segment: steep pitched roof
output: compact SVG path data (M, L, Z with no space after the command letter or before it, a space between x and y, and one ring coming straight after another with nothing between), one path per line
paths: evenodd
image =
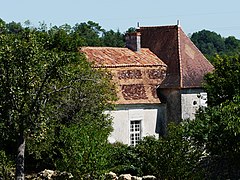
M111 73L113 82L116 84L118 97L120 99L115 103L120 104L144 104L161 103L156 93L157 86L161 83L165 76L166 70L166 65L153 53L149 49L145 48L141 48L141 51L135 52L127 48L100 47L83 47L80 51L84 53L89 61L94 62L94 67L99 68L107 68Z
M209 72L213 71L213 66L204 56L186 35L183 31L180 26L158 26L156 27L140 27L141 37L141 45L148 48L159 57L162 61L166 63L168 67L167 70L167 74L165 79L159 88L197 88L201 87L203 80L204 75Z
M87 57L89 61L94 62L94 66L97 67L126 67L133 66L137 67L150 66L157 66L161 65L166 66L158 57L147 48L141 48L141 51L137 52L135 52L127 48L106 47L85 47L81 48L81 51L84 52Z

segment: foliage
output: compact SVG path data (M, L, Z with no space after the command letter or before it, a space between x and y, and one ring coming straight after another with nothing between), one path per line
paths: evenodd
M225 49L225 54L231 55L238 54L240 49L240 41L233 36L230 36L226 38L225 41L225 45L226 51Z
M0 34L2 34L6 33L7 29L5 21L3 21L0 17Z
M102 28L99 24L91 21L86 22L88 23L84 23L76 24L73 28L73 30L71 34L74 37L81 38L83 42L82 44L79 44L79 46L95 46L120 47L124 47L125 43L124 42L124 36L119 31L115 32L112 30L107 31L103 29Z
M131 33L136 32L136 28L135 27L132 27L128 28L129 29L125 32L127 33Z
M144 174L152 174L161 179L177 179L175 178L185 179L200 178L202 175L202 171L198 167L199 163L199 159L202 155L202 148L196 148L188 138L186 134L185 125L184 123L181 125L170 124L168 130L169 133L167 137L161 137L157 140L151 137L148 137L141 142L136 148L141 159L141 168Z
M86 62L85 58L76 51L74 47L64 46L59 42L70 42L68 35L64 32L56 36L50 32L45 32L45 29L41 31L27 28L20 32L9 33L0 35L0 91L1 95L0 100L0 142L5 150L13 154L16 152L17 142L19 135L27 141L28 153L42 155L42 152L51 152L48 150L53 144L54 140L48 137L49 134L61 133L56 130L59 125L67 126L76 125L82 121L95 119L104 122L100 125L105 125L105 116L102 115L102 111L112 107L109 103L113 101L115 97L114 87L110 83L108 73L100 70L96 70L92 69L90 64ZM45 145L43 151L38 149L39 152L33 152L35 144L43 143ZM63 41L58 42L56 41L59 37ZM35 143L29 144L30 141L34 139ZM50 143L45 141L51 139Z
M39 129L44 121L49 122L49 118L44 120L44 116L41 112L47 112L48 104L53 104L53 99L60 95L60 93L66 93L66 91L74 87L80 79L72 79L77 77L71 76L71 73L76 73L81 70L75 68L79 66L80 56L75 53L68 53L49 51L43 47L43 45L38 43L36 35L27 31L18 36L1 36L1 70L1 86L0 90L1 94L1 119L5 120L6 126L11 128L12 132L17 132L22 128L27 129L27 135Z
M88 64L78 66L78 71L74 67L74 72L71 76L71 78L79 80L79 83L74 85L74 88L65 92L66 96L61 95L57 97L57 101L51 114L54 119L56 119L57 124L53 124L52 127L47 130L43 139L39 139L40 135L35 135L34 142L32 140L29 148L36 158L41 160L40 162L42 167L53 167L62 170L69 170L69 172L73 173L75 177L83 176L88 173L93 177L98 176L106 160L101 155L106 148L105 146L107 138L111 130L111 122L108 116L102 113L105 109L110 109L113 107L109 102L115 101L115 93L114 86L111 86L108 73L100 70L93 70ZM84 157L80 158L78 155L84 153ZM70 161L73 163L65 163ZM39 147L43 147L40 150ZM61 162L59 159L61 156Z
M140 158L137 153L135 147L130 146L117 142L118 143L111 144L109 148L109 151L111 160L109 163L108 167L109 171L111 171L117 173L118 175L122 174L141 175L142 175L142 171L140 166L139 165L139 160Z
M225 102L218 106L210 107L205 110L205 112L201 112L196 118L196 120L191 122L187 125L189 130L189 134L192 140L200 147L204 147L207 153L211 155L220 155L235 154L240 153L240 146L239 142L240 138L240 99L238 95L232 99L234 100L229 100Z
M34 131L42 129L40 123L44 122L41 112L46 108L45 103L48 99L48 94L51 90L51 86L50 79L55 79L58 73L54 66L64 57L56 56L56 54L48 52L41 47L36 40L36 37L31 32L25 32L19 35L1 35L0 58L0 62L1 66L0 73L1 84L0 89L1 94L0 101L0 106L1 130L2 140L14 140L14 145L20 132L25 131L27 137L29 135ZM11 149L11 146L6 148ZM46 63L46 57L48 60Z
M76 179L85 178L92 178L97 179L106 172L106 167L108 163L109 159L108 154L108 143L107 139L109 135L111 128L110 124L105 124L101 123L102 119L92 119L83 122L78 125L72 125L68 127L62 127L59 138L57 138L57 142L59 145L58 149L60 158L56 159L56 167L61 171L66 171L71 172Z
M67 70L76 62L78 56L71 54L49 51L45 49L37 40L36 35L27 30L22 33L17 34L1 35L0 43L0 76L1 82L0 88L1 96L0 98L1 140L6 150L12 149L16 151L18 147L20 154L17 158L17 176L23 176L24 162L25 140L29 138L34 133L43 131L51 122L50 117L47 111L55 96L66 89L69 89L71 84L75 83L68 80L70 84L66 84L64 81L69 74ZM15 147L9 147L13 145Z
M208 108L199 111L194 121L191 121L185 125L188 136L196 147L203 148L205 152L205 156L201 163L207 163L207 167L205 167L207 176L216 176L216 172L223 171L219 174L218 172L217 176L223 177L226 179L230 177L234 178L239 177L239 165L238 161L240 154L240 146L239 142L240 138L240 89L240 72L239 55L231 56L226 55L222 56L217 55L213 61L215 67L215 71L205 76L205 82L204 86L208 94Z
M115 32L112 30L108 30L110 31L105 31L103 34L102 40L104 45L104 46L111 47L124 47L125 45L124 39L124 35L119 32L120 31Z
M196 45L203 54L207 56L209 60L213 60L212 59L215 54L221 54L221 55L225 54L229 55L238 54L240 49L240 40L236 39L234 36L230 36L226 38L221 37L221 35L220 35L215 32L207 30L201 30L201 31L193 33L191 36L191 39L195 45Z
M77 24L73 27L75 33L76 33L85 40L83 41L86 42L86 45L91 46L102 46L102 43L99 37L104 31L100 25L99 24L92 21L88 21L87 23L83 23Z
M202 53L210 55L215 55L213 54L218 53L224 51L225 47L224 39L218 34L217 33L206 30L203 30L192 34L191 39L195 45L199 48Z
M227 100L233 100L233 97L240 94L240 88L239 90L240 84L240 58L239 54L234 56L216 56L213 62L215 68L214 72L206 75L205 78L205 82L204 87L206 90L208 94L208 105L213 106L218 105Z
M114 144L112 147L112 153L111 166L110 170L119 174L122 173L129 173L133 175L141 176L150 174L155 176L159 179L178 179L176 178L184 179L201 178L203 174L202 170L199 166L199 160L202 155L203 149L193 145L191 141L187 137L185 126L185 122L181 125L170 124L168 131L169 133L167 137L161 137L158 139L152 136L146 137L135 147L118 144Z
M12 170L14 169L13 166L14 163L11 161L9 157L7 157L6 153L2 150L0 150L0 179L11 180L9 179L14 179L14 177L11 177Z
M54 26L49 28L44 22L39 23L39 27L32 26L29 20L25 22L23 27L20 23L13 22L7 23L0 19L0 34L18 34L28 29L36 32L42 39L37 40L44 42L46 47L47 46L50 48L57 48L61 49L65 51L76 51L77 48L84 46L96 46L119 47L124 47L125 44L124 39L124 34L119 31L107 30L103 29L98 23L91 21L81 23L77 23L73 26L66 24L59 26ZM47 31L48 35L45 35Z

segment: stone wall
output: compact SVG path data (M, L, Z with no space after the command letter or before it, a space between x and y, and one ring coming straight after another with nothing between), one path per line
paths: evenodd
M74 179L71 173L55 171L51 170L44 169L46 170L40 172L36 174L28 175L26 175L25 179L28 180L69 180ZM104 179L107 180L156 180L156 177L150 175L141 177L133 176L130 174L123 174L119 176L112 172L106 174Z
M123 174L118 177L115 173L111 172L109 173L107 173L105 177L105 180L156 180L156 177L151 175L149 175L141 177L133 176L130 174Z

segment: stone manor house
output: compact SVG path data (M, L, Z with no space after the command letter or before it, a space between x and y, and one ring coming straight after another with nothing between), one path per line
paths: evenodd
M143 27L137 28L136 32L126 35L126 48L104 47L83 47L80 51L84 53L89 61L94 62L94 68L107 68L112 74L112 80L117 86L118 101L116 102L117 106L114 111L109 112L113 118L113 126L114 130L109 138L110 142L121 142L130 145L136 145L142 137L150 135L156 136L166 134L166 126L169 121L179 122L185 119L193 119L196 111L200 107L206 107L207 95L202 88L203 76L214 69L211 64L185 34L179 25L173 25L171 26Z

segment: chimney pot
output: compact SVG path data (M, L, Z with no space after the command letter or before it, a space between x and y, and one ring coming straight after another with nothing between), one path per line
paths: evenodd
M180 20L177 20L177 26L180 27L181 25L180 24Z
M125 39L126 41L126 47L136 52L139 52L141 49L141 33L137 31L138 32L129 33L127 34Z

